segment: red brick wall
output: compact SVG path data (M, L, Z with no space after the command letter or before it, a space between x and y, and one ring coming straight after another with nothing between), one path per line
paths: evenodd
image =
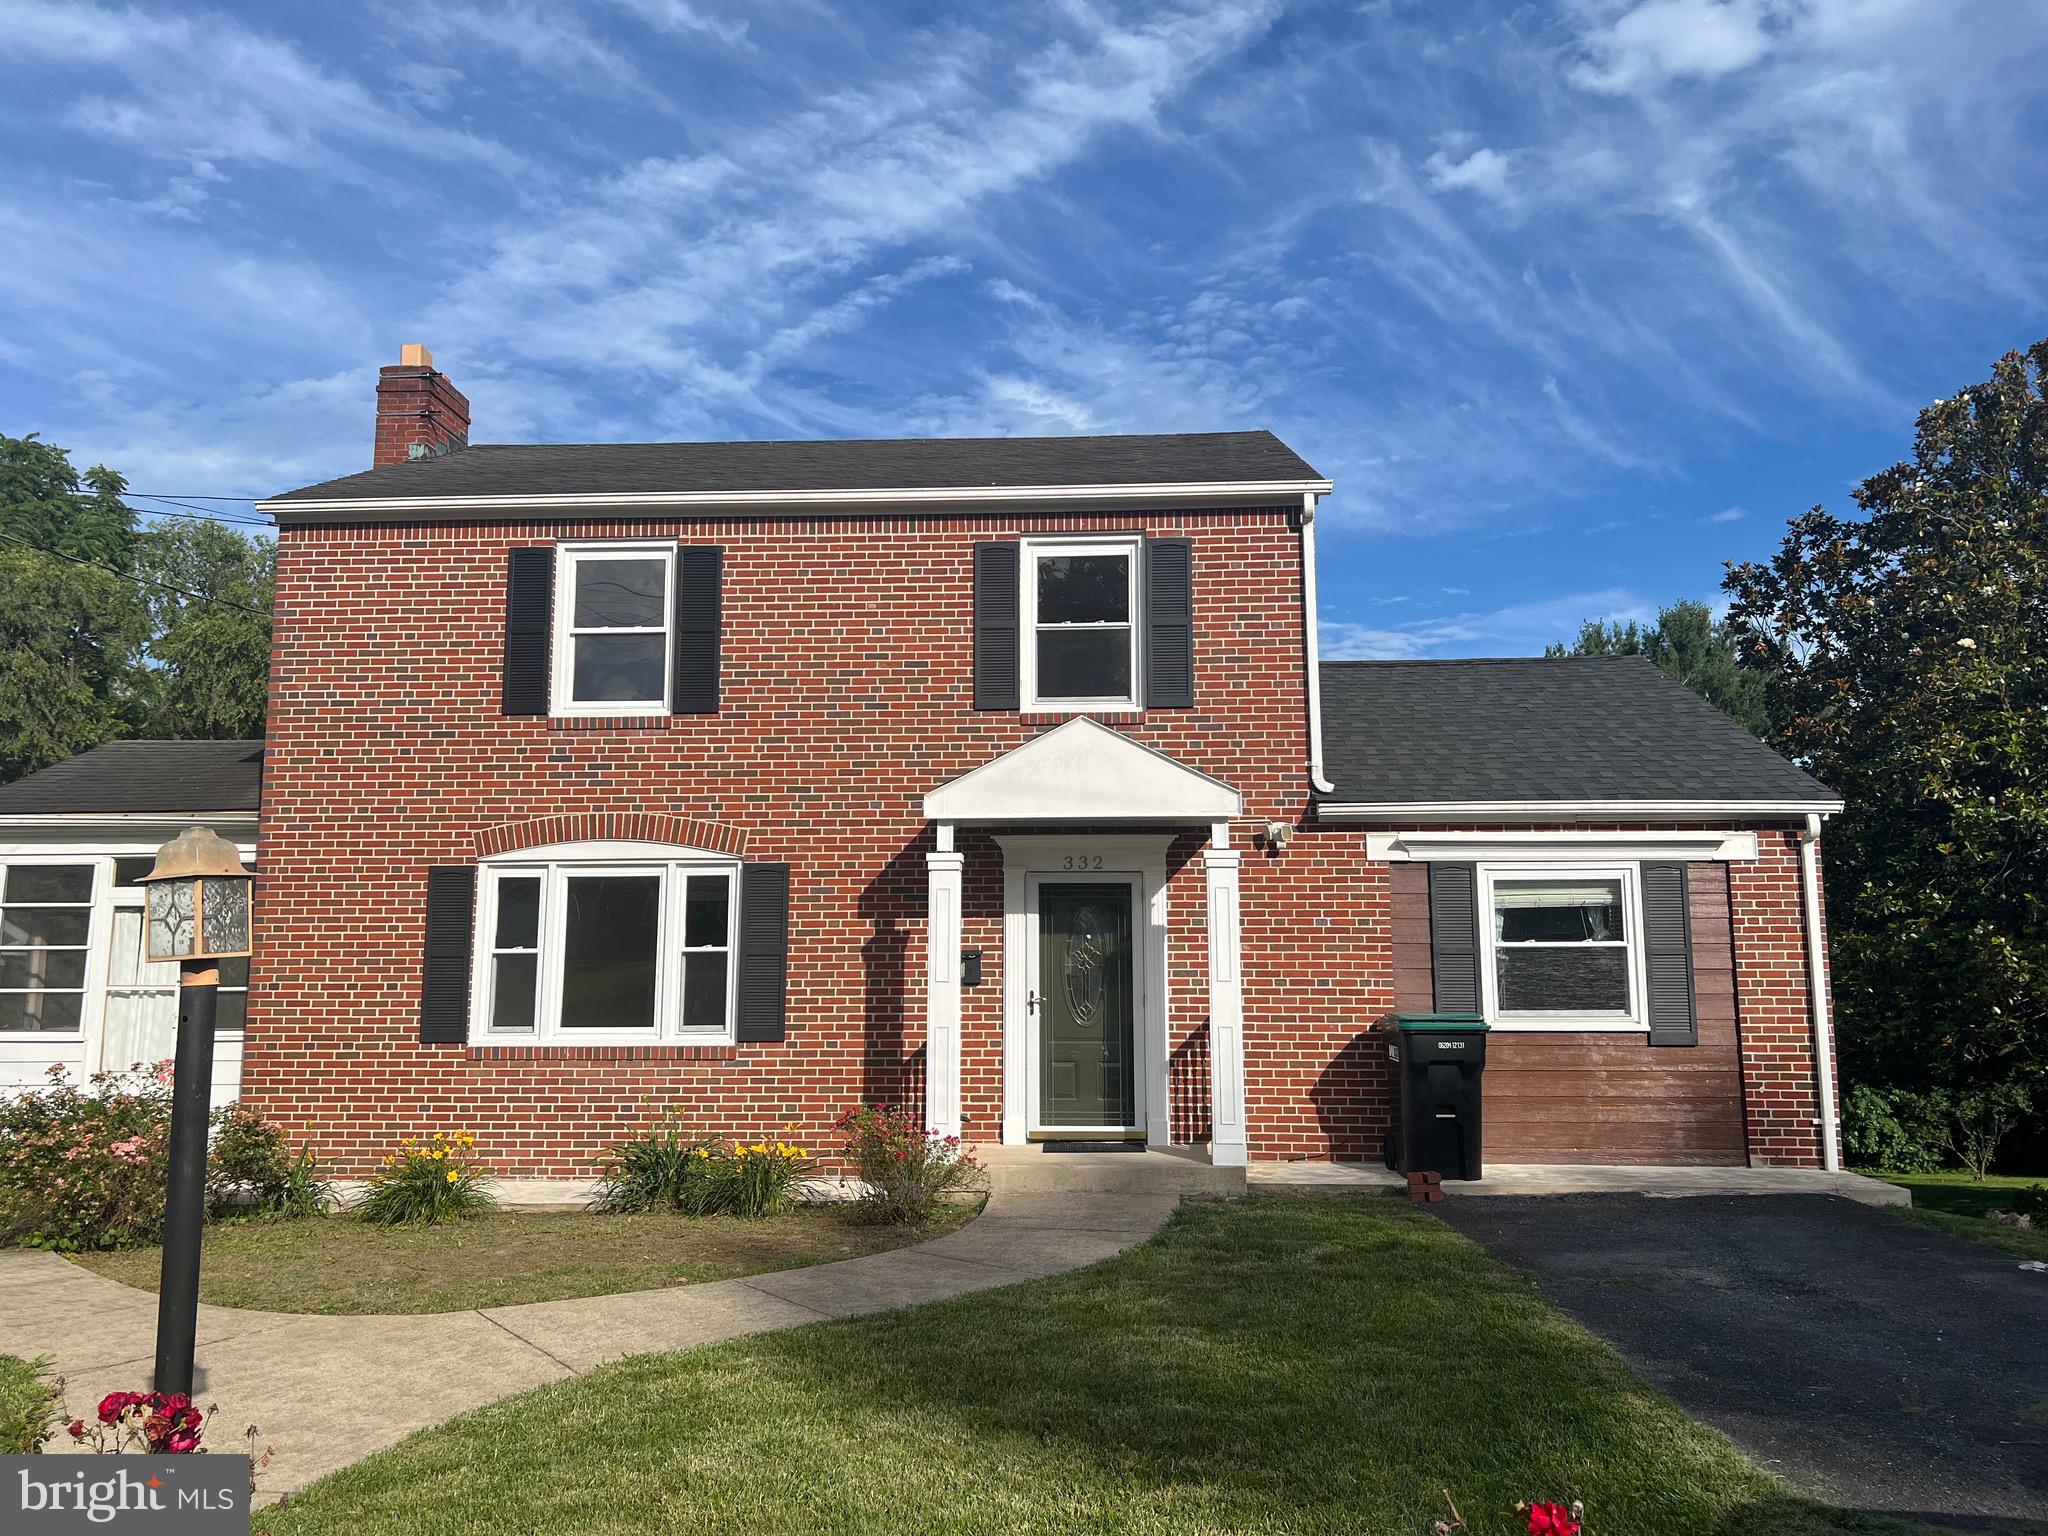
M1813 1046L1798 833L1780 829L1759 832L1760 859L1730 866L1731 911L1735 938L1737 997L1741 1026L1750 1161L1753 1165L1821 1166L1822 1140L1818 1122L1820 1102Z
M1099 518L1003 516L869 520L472 524L284 530L281 537L254 973L244 1098L350 1173L364 1172L402 1133L458 1125L508 1174L566 1177L669 1103L706 1131L749 1135L788 1127L815 1146L838 1110L862 1098L917 1099L922 1087L926 791L1059 723L1059 718L972 711L970 546L978 538L1135 528L1194 540L1196 709L1107 717L1108 724L1240 789L1247 803L1239 844L1264 820L1300 821L1307 799L1298 543L1283 510ZM637 813L713 825L721 847L793 864L788 1040L720 1049L427 1047L416 1040L426 869L532 840L509 823ZM506 553L512 546L586 537L674 537L725 548L723 712L628 725L503 717L499 712ZM1246 1019L1256 1153L1342 1141L1344 1114L1319 1115L1314 1055L1376 1001L1368 943L1385 944L1385 898L1351 854L1296 845L1276 865L1249 851L1243 876ZM985 837L965 833L964 945L984 950L984 985L962 993L963 1103L970 1140L999 1134L1001 863ZM1189 829L1172 855L1170 955L1177 1125L1206 1122L1203 829Z

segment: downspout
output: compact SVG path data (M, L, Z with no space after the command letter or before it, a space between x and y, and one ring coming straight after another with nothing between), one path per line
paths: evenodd
M1305 638L1308 744L1308 775L1313 791L1324 794L1333 793L1335 787L1325 779L1323 768L1323 744L1319 670L1320 664L1315 532L1316 492L1304 493L1300 532L1303 579L1302 592Z
M1818 813L1809 813L1800 840L1801 881L1805 920L1809 991L1812 999L1813 1034L1823 1142L1823 1166L1828 1173L1840 1171L1830 1007L1827 986L1823 921L1819 886L1818 847L1822 818Z

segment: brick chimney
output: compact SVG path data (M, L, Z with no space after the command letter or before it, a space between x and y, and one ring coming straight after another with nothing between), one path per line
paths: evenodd
M432 354L423 344L403 344L399 365L382 367L378 381L373 467L382 467L416 458L438 456L467 446L470 418L469 401L434 366Z

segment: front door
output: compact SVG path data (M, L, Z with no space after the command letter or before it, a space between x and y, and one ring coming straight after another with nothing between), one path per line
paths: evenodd
M1060 1129L1128 1129L1135 1124L1136 1065L1134 1043L1135 1006L1132 889L1128 883L1044 883L1038 885L1039 957L1036 996L1039 1029L1041 1126Z

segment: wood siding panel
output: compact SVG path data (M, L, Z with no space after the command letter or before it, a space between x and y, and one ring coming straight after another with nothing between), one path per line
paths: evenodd
M1742 1070L1739 1054L1728 877L1723 863L1701 863L1687 867L1698 1045L1652 1049L1641 1034L1491 1032L1484 1080L1485 1156L1490 1163L1654 1163L1740 1167L1746 1160ZM1390 865L1396 1008L1423 1012L1433 1005L1429 989L1427 866L1412 863Z

